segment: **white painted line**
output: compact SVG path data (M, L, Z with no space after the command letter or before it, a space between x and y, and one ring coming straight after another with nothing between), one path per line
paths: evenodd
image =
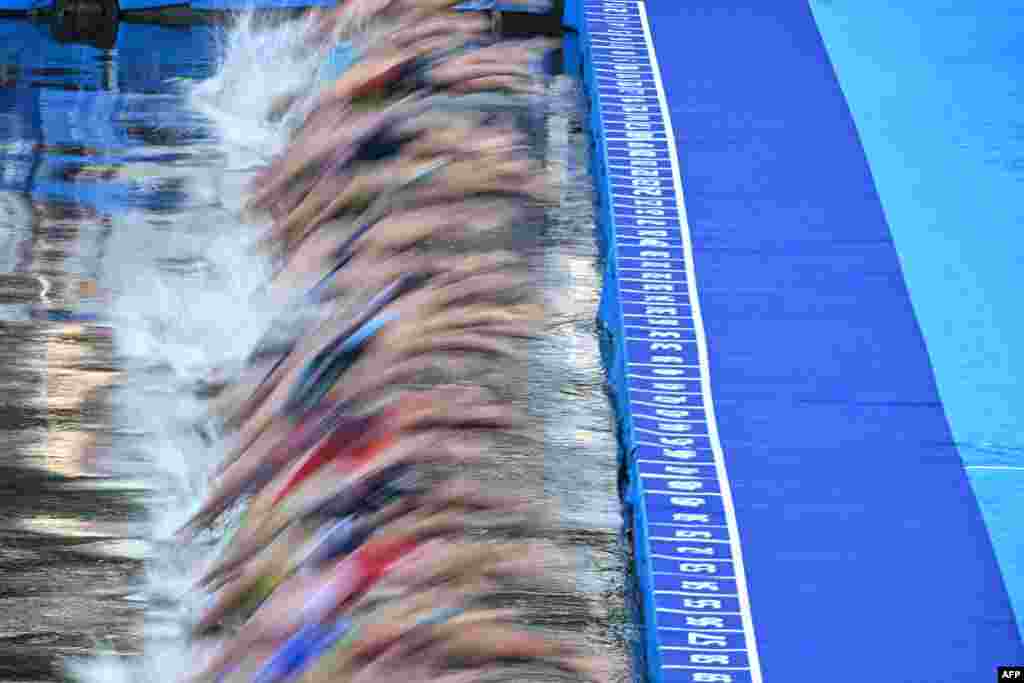
M628 377L636 379L652 380L665 382L678 381L699 381L700 377L693 377L685 375L673 375L651 376L642 375L635 373L627 373ZM673 366L662 366L670 370ZM665 329L663 328L652 328L655 329Z
M650 197L642 196L644 197L627 194L615 193L614 192L609 195L613 199L619 199L632 201L641 200L646 201ZM678 211L678 205L673 202L656 208L668 212L674 212ZM632 209L637 207L634 205L629 205L622 203L611 202L615 208ZM658 217L668 219L674 217L664 214Z
M676 315L672 316L668 315L650 314L623 314L623 318L655 319L660 320L666 319L673 320L681 320L688 321L693 319L693 316L682 316ZM644 302L637 302L621 301L622 304L630 304L645 305ZM691 304L676 304L676 306L688 306ZM663 304L660 306L669 306ZM631 363L633 364L640 365L637 363ZM644 364L648 365L652 364ZM700 366L692 366L696 367Z
M744 671L751 670L752 679L756 670L752 670L751 667L733 667L711 666L668 665L662 665L662 669L679 669L694 670L709 671L713 670L718 671ZM752 661L754 657L752 649L748 654Z
M634 431L647 433L670 438L683 438L687 439L692 438L706 438L710 436L710 434L685 432L675 432L654 430L633 426Z
M1024 471L1024 466L1000 465L967 465L964 469L971 470L1001 470L1020 471Z
M657 162L659 163L664 162L666 166L661 166L656 163L651 166L646 166L642 168L647 168L659 170L670 170L671 166L671 163L667 156L664 159L655 157L648 158L647 160ZM635 170L636 167L626 164L627 165L617 164L608 164L605 169Z
M701 477L673 474L641 473L640 478L661 479L671 479L685 481L718 481L713 477Z
M658 421L693 424L706 422L706 418L694 419L688 419L670 418L659 416L648 415L635 412L631 415L635 418L640 418Z
M606 137L605 142L635 142L634 138L622 137ZM655 138L653 137L648 140L644 140L647 142L658 143L664 143L668 142L667 138ZM651 135L667 135L667 133L655 132L651 132ZM642 88L646 90L647 88ZM657 85L656 81L655 85Z
M687 407L685 404L681 407L675 404L657 403L639 401L630 401L630 405L638 405L661 408L677 410L703 410L703 408ZM657 392L648 392L651 393L659 393Z
M719 477L726 522L728 527L735 570L743 630L749 652L750 670L753 683L759 683L763 681L752 618L751 606L739 537L739 533L729 480L716 422L710 382L709 371L705 371L700 378L709 431L712 451ZM675 191L679 200L680 218L688 286L692 307L700 361L705 368L709 368L707 344L695 282L693 247L686 212L684 195L673 126L645 6L644 2L637 2L646 45L651 61L658 99L667 133L668 146L671 153L671 166ZM686 65L676 65L682 69Z
M701 366L693 364L665 363L639 363L627 361L630 366L650 367L673 368L700 368Z
M640 445L651 446L657 448L672 448L672 446L664 444L658 444L649 442L641 441L637 441L634 445ZM688 465L692 463L690 463L683 460L680 460L675 463L680 464Z
M686 285L686 280L667 280L648 278L620 278L617 282L626 283L646 283L649 285L652 283L656 285L663 285L667 283L671 285ZM620 268L620 270L641 270L641 268Z
M673 646L659 646L659 649L663 650L682 651L714 652L746 652L746 648L733 648L721 649L717 648L709 649L691 647Z
M698 530L709 528L730 528L725 524L693 524L692 522L688 524L675 524L671 522L648 522L647 526L670 526L673 528L689 528ZM732 577L715 577L715 579L732 579ZM653 573L666 573L663 571L656 571Z
M704 496L719 497L723 494L717 492L691 491L673 491L651 490L644 489L644 495L661 495L686 498L687 497L699 497Z
M678 627L658 626L659 630L695 632L700 633L708 632L709 633L744 633L744 631L740 629L714 629L702 627L696 628L684 628Z
M629 257L619 256L617 260L624 261L634 261L655 262L657 259L642 257ZM685 273L687 272L685 268L658 268L655 270L651 270L648 272L666 272ZM639 268L639 270L645 270L647 269ZM630 268L627 264L625 268Z

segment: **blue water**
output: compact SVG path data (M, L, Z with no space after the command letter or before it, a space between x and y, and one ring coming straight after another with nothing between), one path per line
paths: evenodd
M121 22L107 48L66 42L54 25L0 17L0 436L5 446L0 452L0 680L46 683L70 679L96 683L179 680L184 664L184 613L194 575L212 546L179 547L150 541L167 536L199 502L202 481L220 450L206 445L194 425L205 424L205 406L192 392L194 379L246 357L269 323L265 262L247 246L257 226L239 219L244 187L285 136L287 125L267 125L266 114L275 98L314 77L320 57L303 48L305 32L294 27L255 32L244 22L230 32L210 26L176 28ZM587 629L588 637L615 661L615 681L627 680L629 624L626 617L615 445L594 323L600 285L585 144L570 84L562 82L546 119L549 172L563 179L562 211L552 214L535 257L537 282L553 305L551 337L532 349L528 400L545 450L509 460L509 477L542 486L572 530L571 555L581 560L579 577L564 577L588 593L587 602L555 595L545 602L548 623ZM76 324L83 318L99 318L97 327Z
M1024 6L1020 1L891 3L880 0L812 0L811 6L855 118L895 241L952 429L984 514L1019 622L1024 628L1024 551L1019 541L1019 521L1024 510L1024 323L1021 313L1020 269L1024 261Z
M184 29L123 23L118 30L116 48L109 50L54 40L48 24L0 19L0 191L20 192L35 201L81 203L96 211L116 213L126 208L169 209L181 202L171 187L145 188L135 179L117 179L117 170L131 162L169 163L187 156L174 148L208 136L201 120L184 106L182 91L174 79L200 79L212 75L217 41L215 29L203 27ZM83 169L108 171L111 177L83 178Z

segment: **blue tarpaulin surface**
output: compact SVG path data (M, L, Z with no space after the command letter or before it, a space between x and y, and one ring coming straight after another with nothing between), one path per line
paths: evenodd
M772 2L647 0L585 0L579 13L580 45L592 112L607 270L601 311L610 381L618 408L645 628L646 672L655 681L915 682L992 680L997 666L1024 663L1024 650L984 522L953 441L892 240L851 115L808 7L798 0Z

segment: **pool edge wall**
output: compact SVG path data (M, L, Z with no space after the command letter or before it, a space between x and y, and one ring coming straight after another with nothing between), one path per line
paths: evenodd
M709 564L697 556L677 553L675 545L700 540L716 550L715 563L735 553L726 510L710 498L721 497L721 455L709 436L703 396L708 392L707 377L696 368L703 340L680 313L690 313L693 294L683 271L691 262L680 223L686 211L676 190L677 161L664 133L668 116L649 78L655 69L638 3L591 2L567 4L564 22L568 29L566 70L581 77L590 105L587 118L592 144L591 171L596 191L598 235L604 266L599 322L610 396L615 408L625 522L633 540L633 571L641 634L635 653L639 676L651 681L685 680L666 672L682 673L688 681L723 675L719 667L756 661L756 649L746 641L751 625L748 617L732 613L745 598L737 580L710 578L702 573ZM623 24L617 49L603 37L617 30L606 23L605 9ZM761 680L731 671L732 680ZM659 626L675 636L658 638ZM675 643L674 650L663 650L662 641ZM695 650L703 644L716 643L711 649ZM614 52L622 53L623 61L615 62ZM650 90L628 94L631 87ZM702 624L719 628L699 631ZM684 653L685 662L671 653Z
M609 390L617 415L624 510L633 538L641 633L637 663L648 681L704 683L836 681L972 681L994 676L997 666L1024 663L1024 651L984 523L952 439L888 229L851 116L807 5L787 0L770 12L754 3L589 0L566 4L566 71L581 76L588 99L597 223L605 269L599 317ZM836 189L815 182L813 166L779 162L789 154L804 162L812 152L830 154ZM774 366L744 367L761 350L728 331L731 326L769 346L790 343ZM864 457L866 470L895 461L891 478L866 476L843 463ZM748 224L769 228L780 220L777 241L730 232ZM743 90L802 102L774 106L736 95ZM775 69L774 93L748 80ZM799 437L761 424L772 419L809 433ZM747 169L760 166L771 177L760 187ZM793 372L801 365L813 380L794 387ZM797 338L811 328L822 334L819 341ZM879 354L871 365L858 361L865 350ZM819 269L818 283L801 278L808 269ZM813 196L789 196L806 185ZM804 130L785 129L788 116ZM834 342L834 359L821 349Z

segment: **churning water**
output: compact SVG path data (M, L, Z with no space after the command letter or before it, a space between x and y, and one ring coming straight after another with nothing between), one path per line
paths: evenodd
M176 681L185 670L187 621L199 598L187 589L220 540L213 533L186 547L171 542L171 533L199 505L209 474L227 447L196 388L212 372L232 374L286 305L265 293L270 267L255 241L266 226L241 215L245 186L255 171L286 143L298 115L267 123L275 98L300 93L308 109L328 60L307 50L298 23L259 28L248 18L231 30L122 25L114 50L57 44L38 23L0 20L0 188L0 313L3 452L0 536L0 681ZM542 224L522 227L541 233L532 259L553 313L547 337L535 346L529 376L529 410L542 434L524 471L521 457L508 462L509 476L535 478L560 511L581 567L577 586L590 601L547 595L545 619L586 632L597 648L613 652L625 680L630 633L623 596L625 554L616 486L615 444L594 324L600 280L577 92L571 83L555 78L545 120L545 152L552 179L563 183L562 205Z

